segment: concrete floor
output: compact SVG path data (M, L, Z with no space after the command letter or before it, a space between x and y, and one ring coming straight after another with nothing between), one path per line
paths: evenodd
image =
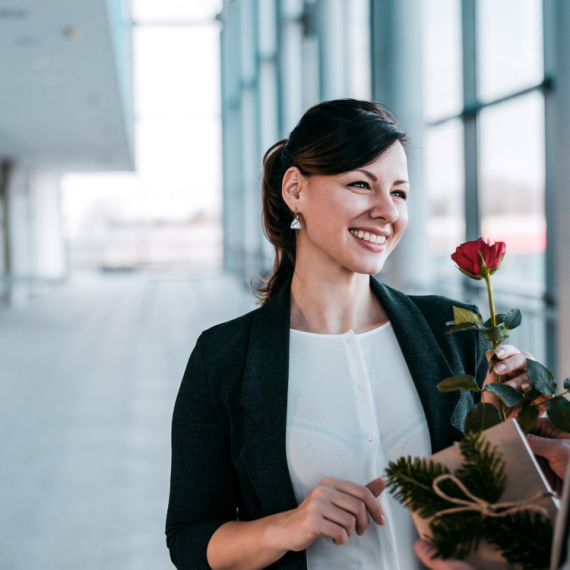
M220 273L192 279L116 275L76 277L68 284L45 291L20 308L0 309L0 566L1 570L165 570L172 567L165 541L164 526L168 496L170 468L170 425L173 405L186 363L200 332L209 326L235 317L255 308L253 295L234 278Z

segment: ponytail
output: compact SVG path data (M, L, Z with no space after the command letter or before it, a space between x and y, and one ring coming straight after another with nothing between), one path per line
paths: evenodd
M263 286L256 287L250 284L261 305L266 302L280 291L287 279L294 272L296 253L296 236L294 231L290 229L292 214L282 197L282 181L284 173L287 169L283 155L283 151L289 139L285 139L279 141L266 151L263 160L262 195L262 226L264 235L275 246L275 258L272 274L268 280L260 276Z

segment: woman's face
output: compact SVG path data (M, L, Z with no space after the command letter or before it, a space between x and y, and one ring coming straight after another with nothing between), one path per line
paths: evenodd
M407 159L403 146L397 141L377 159L361 168L336 175L316 175L305 177L296 169L296 174L299 178L299 197L289 204L294 211L296 205L304 228L297 230L297 258L322 263L332 262L358 273L374 274L379 272L402 236L408 222L407 201L410 188L408 181Z

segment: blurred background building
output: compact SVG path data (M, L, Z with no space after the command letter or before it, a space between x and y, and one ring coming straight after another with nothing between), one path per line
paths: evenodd
M378 278L408 293L440 293L487 306L485 290L458 272L449 256L458 244L479 237L506 241L509 253L494 280L498 310L520 307L524 325L510 339L562 378L570 373L570 231L566 217L570 207L570 4L565 0L202 0L198 2L139 0L0 0L0 442L0 529L0 567L10 569L58 568L170 568L163 532L168 487L170 416L184 365L202 329L255 308L249 282L271 271L274 253L261 228L260 176L263 152L290 132L306 109L319 101L347 96L384 102L397 114L410 139L410 226Z

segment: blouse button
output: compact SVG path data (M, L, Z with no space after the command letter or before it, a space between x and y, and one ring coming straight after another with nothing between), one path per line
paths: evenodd
M388 544L387 547L386 547L389 552L390 552L394 549L393 548L392 544Z
M361 384L358 385L358 387L360 391L364 391L365 389L365 385L361 383Z
M353 339L351 338L349 338L348 341L349 344L352 344L353 343Z
M371 442L374 440L374 435L372 434L371 433L368 437L368 441Z

